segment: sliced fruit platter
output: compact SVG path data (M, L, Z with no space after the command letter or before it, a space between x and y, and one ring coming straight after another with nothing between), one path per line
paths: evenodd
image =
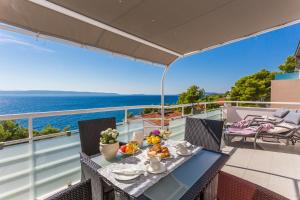
M154 145L148 149L147 154L149 157L158 156L162 159L170 158L171 156L170 152L169 151L168 147L164 146L163 146L160 144L156 144Z
M137 143L137 142L132 141L126 144L127 145L123 145L119 148L119 152L124 155L133 155L133 154L138 152L139 150L140 152L140 149Z

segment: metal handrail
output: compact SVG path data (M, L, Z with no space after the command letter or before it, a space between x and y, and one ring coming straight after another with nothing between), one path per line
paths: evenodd
M16 114L12 114L0 115L0 120L13 120L31 118L39 118L48 117L59 116L70 115L83 114L96 113L103 112L118 111L122 111L140 109L151 108L155 108L159 109L161 105L140 105L138 106L128 106L112 107L98 108L86 109L68 110L60 111L40 112L26 113ZM165 106L165 109L188 107L198 105L220 104L227 103L235 103L242 104L240 103L249 104L269 104L296 105L300 105L300 102L272 102L250 101L215 101L213 102L200 102L196 103L186 104L171 105Z

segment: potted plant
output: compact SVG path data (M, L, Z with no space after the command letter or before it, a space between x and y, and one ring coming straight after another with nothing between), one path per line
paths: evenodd
M109 129L105 130L100 133L100 152L102 153L106 160L110 160L114 158L115 158L119 148L119 143L117 140L118 135L119 137L119 133L116 129L108 128Z

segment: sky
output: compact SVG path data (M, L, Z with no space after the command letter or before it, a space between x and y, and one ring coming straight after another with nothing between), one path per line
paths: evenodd
M62 43L55 42L21 34L0 30L0 90L53 90L103 92L111 92L123 94L160 94L160 80L164 69L147 63L141 62L99 51L94 51ZM222 93L230 89L238 79L244 76L249 75L263 69L274 71L278 70L278 65L284 62L285 58L290 55L293 55L300 39L300 24L291 26L227 45L190 56L181 59L172 64L166 77L166 82L165 86L166 94L178 94L184 91L190 86L195 84L209 92L215 92Z

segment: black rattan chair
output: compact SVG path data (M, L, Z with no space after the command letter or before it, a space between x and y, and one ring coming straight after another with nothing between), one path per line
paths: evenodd
M47 198L46 200L92 200L91 187L91 182L90 180L86 180L88 181L81 182L70 187Z
M81 177L82 181L91 179L91 187L93 200L101 200L105 199L109 200L114 199L114 192L113 188L109 186L104 182L103 182L98 173L97 170L101 168L100 166L93 162L91 160L86 154L82 153L80 153L81 171Z
M187 118L186 120L185 133L185 140L196 146L201 146L209 150L218 151L220 151L221 141L223 129L224 122L225 121L194 118Z
M101 118L103 119L98 119L79 121L78 123L80 135L81 146L82 152L89 156L94 155L99 153L100 132L109 128L111 128L115 129L116 127L116 122L115 118Z

